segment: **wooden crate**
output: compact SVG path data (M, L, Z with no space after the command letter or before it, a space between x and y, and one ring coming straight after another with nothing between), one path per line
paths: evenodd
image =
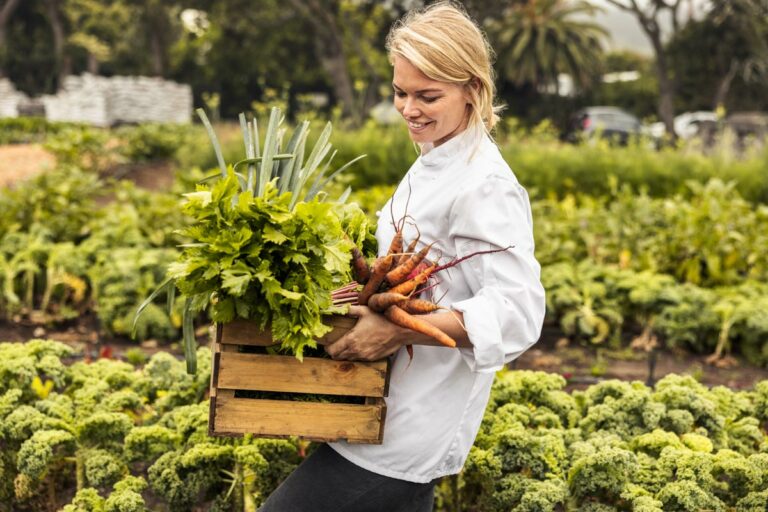
M260 437L281 437L296 436L315 441L329 441L346 440L351 443L381 444L382 440L386 409L383 397L387 396L389 377L389 359L372 362L335 361L327 358L307 357L301 363L294 356L251 353L243 352L243 347L272 345L270 332L261 331L255 323L240 320L218 326L213 351L213 363L210 392L209 436L240 436L247 433ZM252 391L334 395L357 397L362 403L324 403L279 399L235 397L236 391ZM356 319L339 316L330 318L327 322L335 328L323 338L327 341L334 341L350 330Z

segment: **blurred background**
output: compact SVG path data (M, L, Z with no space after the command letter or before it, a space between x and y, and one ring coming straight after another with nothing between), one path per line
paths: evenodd
M240 163L246 156L239 113L256 120L262 142L271 112L285 117L270 140L286 141L305 128L307 156L331 126L328 175L364 154L322 190L325 199L355 201L372 220L418 155L391 101L391 72L383 42L394 20L422 2L401 0L0 0L0 511L252 511L312 448L304 440L208 439L211 319L202 311L194 318L200 370L190 377L181 361L185 301L164 285L170 267L180 259L192 221L183 208L183 194L204 188L219 174L219 162ZM463 5L483 27L494 49L499 101L508 107L494 136L502 154L531 198L536 249L547 300L544 329L538 343L509 365L518 371L499 374L481 432L463 475L444 479L437 489L435 511L768 511L768 16L768 0L466 0ZM206 111L223 153L218 158L197 109ZM230 240L231 230L218 229L222 240ZM138 306L147 306L133 328Z
M347 189L372 218L417 156L404 125L391 103L391 69L383 45L393 21L423 2L351 0L0 0L0 317L0 341L55 334L96 352L107 346L175 347L181 320L178 312L165 312L161 293L142 318L135 341L129 338L135 308L159 285L184 240L177 231L189 221L178 208L178 198L219 167L209 137L193 109L203 108L213 123L226 162L238 162L245 154L238 114L243 111L263 128L272 107L281 108L286 131L307 119L312 145L328 121L336 154L330 172L360 155L366 155L331 184L328 197L338 197ZM768 371L768 148L768 3L764 0L468 0L462 4L484 29L494 49L499 101L507 106L495 136L503 155L532 197L538 257L548 292L547 325L541 344L518 363L568 374L574 379L597 379L607 375L648 379L672 371L690 371L713 381L743 387ZM658 350L677 356L657 359Z
M0 76L8 79L15 90L33 99L20 105L21 113L43 114L35 98L60 91L70 76L86 73L102 76L152 76L190 85L195 105L208 107L214 118L234 118L239 111L258 110L261 104L284 103L291 120L310 110L328 115L338 108L340 117L358 126L373 113L386 120L384 107L391 96L391 69L384 51L384 39L392 23L408 9L425 3L412 0L167 1L153 0L3 0L0 4ZM656 121L653 136L674 132L688 137L690 124L715 120L737 112L761 112L768 109L768 10L765 0L597 0L593 2L554 0L467 0L463 5L485 30L495 51L500 101L508 106L506 114L531 127L548 118L561 133L584 128L584 120L573 117L583 107L607 105L617 107L649 126ZM679 121L675 129L675 116L698 111L717 112ZM621 131L630 130L606 115L607 122ZM755 113L751 125L766 121Z

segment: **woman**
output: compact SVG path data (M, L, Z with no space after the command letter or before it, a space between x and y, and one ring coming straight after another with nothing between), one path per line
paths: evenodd
M421 147L421 154L381 212L376 235L381 253L386 252L395 231L393 223L407 215L420 230L420 244L435 243L430 253L442 255L441 262L476 252L513 246L504 251L476 256L441 272L432 293L450 311L424 317L457 341L457 349L446 348L430 338L395 325L362 305L351 308L350 314L360 319L349 333L325 349L335 359L375 360L394 354L382 445L352 445L342 442L322 445L276 490L263 507L262 511L387 511L432 511L433 489L437 478L460 472L481 423L495 373L538 340L544 314L544 292L540 282L540 267L535 259L530 207L527 195L488 134L498 119L493 106L494 92L489 45L478 28L461 9L445 1L408 15L394 26L386 42L393 69L394 104L407 123L411 138ZM406 244L417 232L408 224L404 231ZM407 343L414 346L412 362L402 348Z

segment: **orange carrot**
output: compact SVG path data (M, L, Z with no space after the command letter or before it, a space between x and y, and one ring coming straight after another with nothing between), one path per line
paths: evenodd
M388 292L384 292L380 293L375 293L369 298L367 303L368 307L377 312L381 313L385 311L389 306L403 303L409 300L406 296L399 294Z
M415 224L413 225L417 232L417 236L410 242L405 252L400 258L397 263L399 265L403 264L404 262L408 260L415 251L417 245L420 239L420 232Z
M409 299L405 302L397 305L409 314L427 314L444 308L442 306L426 300L418 299Z
M387 254L390 255L397 255L398 259L403 250L403 236L402 227L396 231L396 232L390 244Z
M433 244L429 244L420 250L418 253L414 254L408 259L386 274L386 282L391 286L395 286L407 280L410 274L426 257Z
M361 284L365 284L370 277L371 271L364 257L359 249L355 246L352 250L352 267L353 275L356 281Z
M384 314L389 320L398 325L429 336L446 346L451 347L455 347L457 342L438 328L423 320L409 314L394 304L393 306L388 307Z
M434 265L428 267L416 276L388 290L393 293L399 293L405 295L409 294L413 291L420 285L426 282L429 277L438 266Z
M392 264L393 258L392 254L386 256L377 258L374 263L370 278L361 291L357 302L361 305L366 305L370 297L377 292Z

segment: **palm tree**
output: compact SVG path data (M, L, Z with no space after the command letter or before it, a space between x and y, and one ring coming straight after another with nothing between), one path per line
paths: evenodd
M601 39L607 36L605 29L593 23L576 19L579 15L592 15L596 8L583 1L570 2L563 0L525 0L505 10L501 20L489 24L488 31L494 41L498 56L498 67L501 74L517 86L530 85L537 87L547 83L557 83L558 73L569 73L573 78L575 84L585 87L590 84L600 68L600 59L602 52Z

